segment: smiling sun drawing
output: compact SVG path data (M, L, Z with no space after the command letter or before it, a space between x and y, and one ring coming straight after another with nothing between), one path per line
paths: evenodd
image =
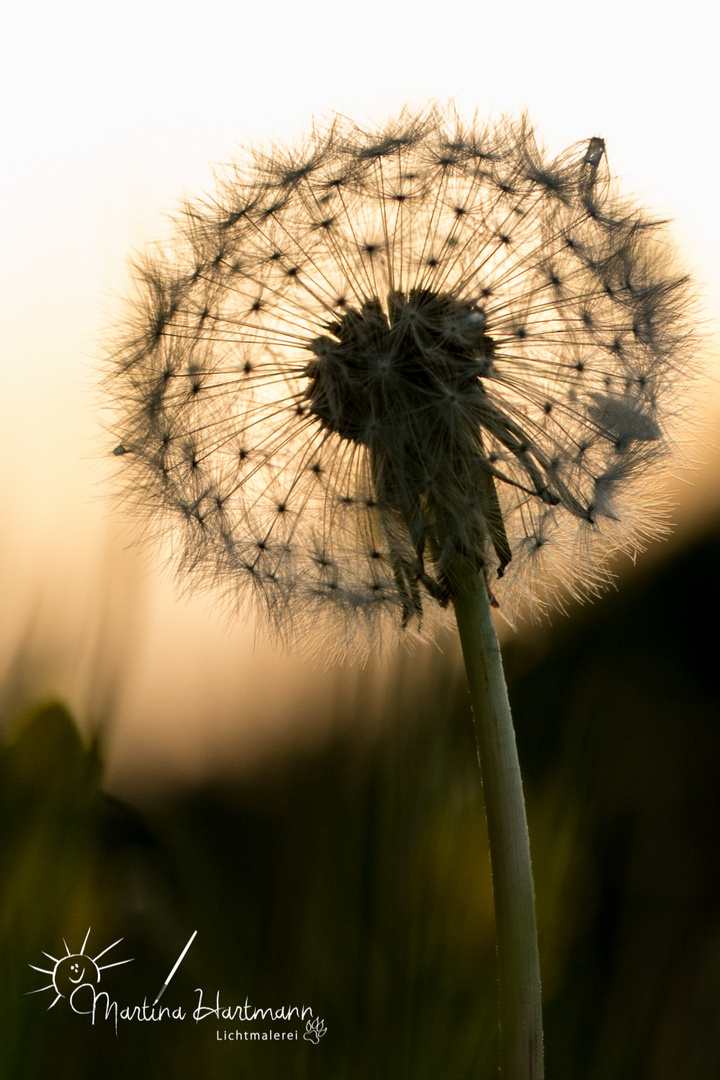
M58 959L43 951L43 955L52 961L54 966L50 969L44 969L31 964L27 965L35 970L51 976L51 983L28 993L38 993L47 990L55 991L56 995L48 1009L52 1008L62 998L70 996L75 988L83 984L99 985L101 972L109 968L132 962L132 958L100 966L97 962L124 939L119 939L94 957L90 957L85 951L91 931L89 927L79 952L73 954L63 938L66 954Z

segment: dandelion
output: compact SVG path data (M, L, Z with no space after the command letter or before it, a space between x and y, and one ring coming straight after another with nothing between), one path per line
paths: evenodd
M172 525L178 566L186 582L219 586L242 604L252 596L261 619L282 636L304 638L319 625L323 647L366 649L397 629L431 633L457 588L458 564L469 559L485 576L495 602L507 618L591 589L605 578L605 555L637 546L657 525L656 497L647 472L668 451L668 423L676 411L677 380L688 358L684 284L670 263L653 220L617 197L607 176L603 141L596 137L550 162L543 159L526 120L487 131L448 122L435 111L370 133L337 121L291 153L260 154L225 177L214 204L186 208L172 252L143 262L127 337L114 355L111 394L121 408L118 431L128 495L157 526Z
M617 193L608 173L603 140L596 136L549 161L526 119L483 128L433 109L370 132L338 119L291 151L257 153L225 174L214 200L184 208L173 246L142 261L124 336L114 350L108 384L116 408L126 497L161 536L171 533L175 560L184 582L221 588L240 606L252 600L262 623L283 640L311 641L324 652L367 651L395 634L430 634L455 613L469 675L486 797L498 925L503 1069L509 1079L541 1076L542 1047L533 895L523 800L512 726L490 606L510 619L595 590L606 580L609 553L635 550L660 526L662 514L651 476L672 448L672 428L691 351L687 289L657 222Z

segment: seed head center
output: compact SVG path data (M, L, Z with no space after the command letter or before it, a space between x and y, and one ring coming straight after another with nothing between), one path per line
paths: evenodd
M312 340L308 347L313 356L304 371L309 382L303 394L311 412L326 430L379 451L400 443L418 446L417 438L423 433L438 435L438 430L450 422L448 407L484 394L480 379L490 373L495 344L485 332L484 314L469 302L427 290L413 289L407 294L396 291L389 293L385 310L377 298L368 299L357 309L349 307L341 319L324 325L327 333Z

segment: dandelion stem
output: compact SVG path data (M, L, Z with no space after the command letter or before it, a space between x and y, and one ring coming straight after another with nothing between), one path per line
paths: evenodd
M487 587L483 575L468 569L454 605L470 690L484 792L489 839L495 911L500 1005L500 1059L502 1080L543 1080L543 1045L540 977L533 884L526 814L517 750L499 644L493 623Z

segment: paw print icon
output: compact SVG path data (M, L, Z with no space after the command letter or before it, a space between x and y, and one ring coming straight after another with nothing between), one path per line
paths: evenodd
M306 1031L304 1035L304 1039L311 1042L316 1045L319 1043L320 1039L326 1032L327 1028L322 1018L316 1017L306 1023Z

